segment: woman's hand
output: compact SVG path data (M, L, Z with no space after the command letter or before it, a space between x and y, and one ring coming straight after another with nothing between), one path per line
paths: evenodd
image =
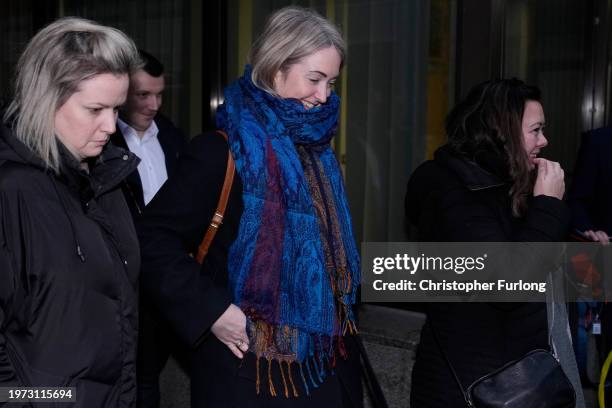
M234 353L239 358L243 358L244 354L248 349L249 345L249 340L246 331L246 316L239 307L231 303L230 305L226 310L215 322L211 328L212 333Z
M606 232L601 230L594 231L592 230L586 230L588 231L584 231L584 235L591 239L592 241L599 242L604 245L608 245L610 243L610 239Z
M562 199L565 191L564 176L564 172L559 163L540 158L536 158L534 161L538 168L536 181L534 187L533 196L544 195Z

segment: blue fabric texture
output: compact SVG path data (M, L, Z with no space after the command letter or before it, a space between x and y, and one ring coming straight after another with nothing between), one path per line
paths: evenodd
M346 331L346 325L355 322L350 306L354 305L359 278L359 256L355 243L341 171L329 143L336 131L339 111L339 97L332 92L326 103L308 110L297 100L276 97L256 87L251 80L251 68L246 66L244 75L225 89L225 101L217 110L217 125L228 133L230 149L243 184L243 211L237 238L230 248L228 257L229 283L235 302L248 316L251 326L261 323L276 328L267 340L254 339L253 351L261 357L300 362L317 354L333 354L335 339ZM323 205L331 210L322 213L316 211L313 201L313 187L321 193ZM305 176L304 159L312 160L313 167L306 170L312 177ZM346 261L337 263L335 253L342 253ZM248 336L257 336L252 329Z

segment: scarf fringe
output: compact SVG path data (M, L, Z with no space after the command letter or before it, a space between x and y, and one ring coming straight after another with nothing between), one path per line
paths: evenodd
M314 388L318 388L318 385L315 381L312 375L312 370L311 372L310 364L308 364L309 360L308 358L304 363L304 364L306 367L308 375L308 377L310 380L311 384Z
M350 333L352 335L357 333L357 329L348 308L341 307L345 305L340 303L338 315L342 318L341 323L337 329L337 334L332 337L319 334L312 334L308 339L308 345L301 351L307 355L300 359L297 347L300 340L298 331L287 326L274 326L263 321L249 319L248 329L249 337L253 340L249 351L256 355L256 381L255 385L257 395L261 394L261 386L262 378L261 359L265 359L267 363L268 390L270 395L275 397L282 393L287 398L299 396L291 367L294 362L299 366L299 375L306 395L310 395L311 389L318 388L329 374L334 374L337 354L346 360L348 355L342 334ZM274 383L272 372L274 360L278 363L282 385ZM285 370L284 364L288 365Z
M300 371L303 382L307 396L311 395L310 394L309 389L306 379L306 378L303 371L303 365L302 363L298 363L300 368Z
M256 394L259 395L260 393L260 372L259 368L260 364L260 357L256 358Z
M287 382L285 376L283 369L282 361L278 361L279 365L284 389L284 393L286 398L289 398Z
M299 395L297 391L292 377L291 366L292 362L287 362L288 369L287 367L289 379L292 389L294 398L295 397L299 397Z
M273 382L271 374L272 361L271 358L269 358L267 359L268 363L268 379L270 395L274 397L276 397L277 396L275 388Z
M267 363L267 371L268 389L270 396L277 397L279 393L273 379L272 372L274 360L278 363L282 385L282 392L286 398L297 397L300 395L295 384L294 375L291 366L295 362L299 367L299 377L301 377L303 387L307 396L310 396L310 390L321 386L328 375L334 373L335 357L335 353L331 360L319 354L310 356L301 362L294 361L285 359L279 360L269 357L256 356L256 392L258 396L261 391L261 379L260 360L265 359ZM337 343L337 352L345 359L347 355L343 340L339 337ZM282 366L286 363L286 369Z

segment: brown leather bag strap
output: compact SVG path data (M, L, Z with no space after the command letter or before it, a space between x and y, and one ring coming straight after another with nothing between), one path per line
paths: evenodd
M232 187L235 170L235 164L230 150L228 149L227 167L224 182L217 207L206 233L199 246L195 260L201 264L207 254L208 250L217 231L223 220L228 201L230 191ZM216 130L220 134L228 141L228 136L223 130Z

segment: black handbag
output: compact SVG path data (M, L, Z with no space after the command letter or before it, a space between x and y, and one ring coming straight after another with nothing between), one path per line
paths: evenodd
M538 349L530 352L521 358L511 362L473 382L464 393L468 407L503 407L510 408L514 407L529 408L533 407L544 408L551 407L566 408L574 408L576 401L575 391L573 387L556 358L547 350Z
M430 323L433 336L465 400L468 407L481 408L574 408L576 403L576 394L572 385L555 356L547 350L537 349L516 360L510 362L476 380L465 391L452 365L441 346L433 327Z

